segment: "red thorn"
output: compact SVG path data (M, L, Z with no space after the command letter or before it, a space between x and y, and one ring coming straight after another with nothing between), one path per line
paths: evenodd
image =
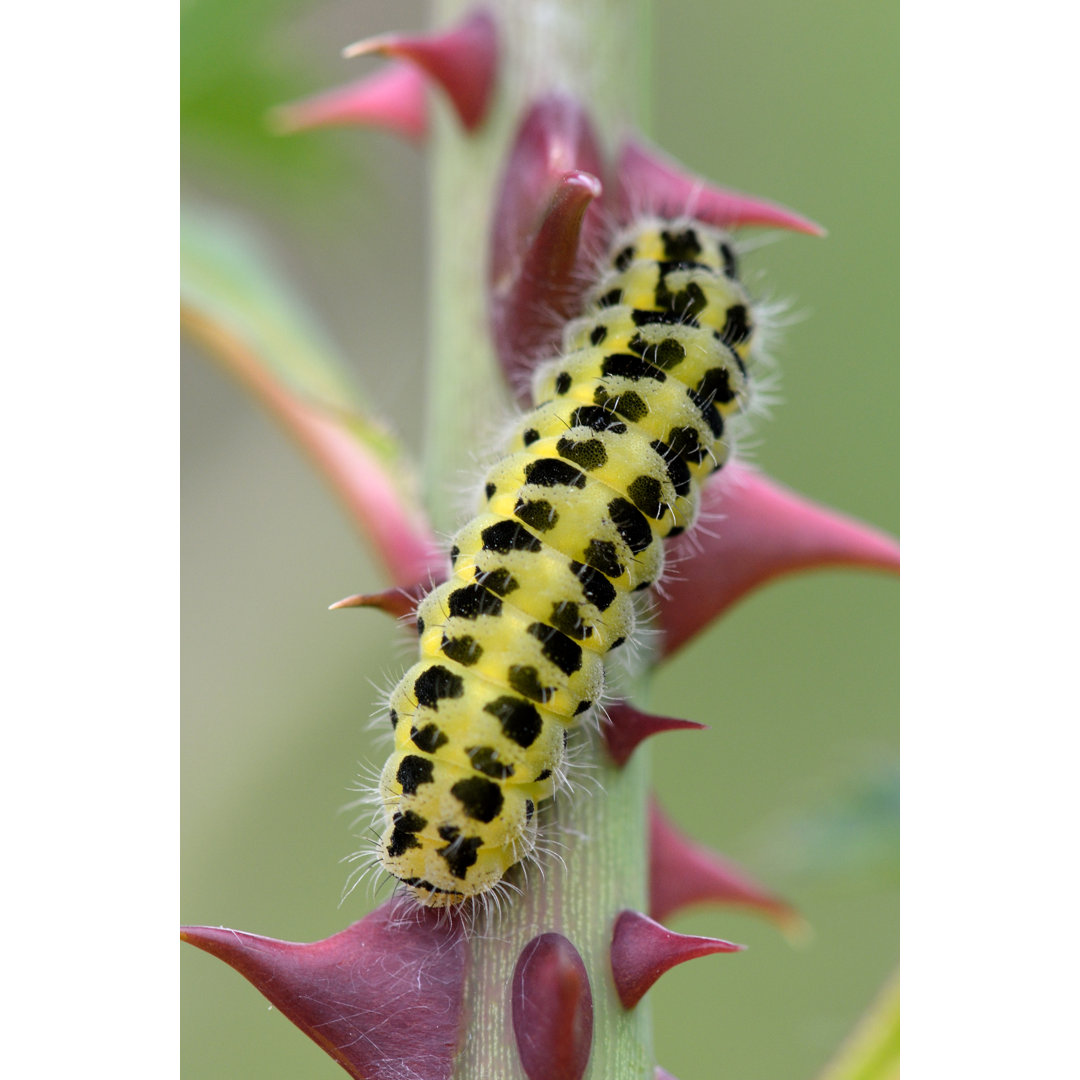
M603 178L602 159L598 142L587 114L575 99L557 94L551 94L536 101L522 119L501 182L494 220L491 280L496 293L505 291L560 179L568 173L579 171Z
M314 96L275 108L269 115L270 126L278 133L285 134L320 128L344 126L362 126L384 129L419 143L427 137L428 121L427 95L425 77L419 69L404 63L393 63L374 74Z
M336 610L348 608L376 608L396 618L414 618L416 606L430 589L432 584L417 584L410 587L394 587L377 593L367 594L354 594L330 605L328 610Z
M577 313L580 303L577 271L582 265L582 252L591 251L603 227L597 200L601 190L602 160L598 143L586 113L577 101L554 93L535 102L522 121L502 178L494 219L490 271L492 321L497 354L520 401L528 397L527 375L531 365L559 346L561 321Z
M894 539L868 526L805 499L748 468L732 464L705 486L702 495L702 512L722 517L713 536L697 530L671 541L670 557L681 562L681 575L665 581L664 595L658 598L658 619L664 635L661 656L668 657L750 590L781 575L795 571L832 566L859 567L895 573L899 571L899 546Z
M576 312L579 299L576 293L574 272L584 218L589 206L602 192L600 181L592 174L578 170L566 173L559 180L541 224L529 245L505 302L499 305L496 329L498 350L510 386L527 386L528 375L536 361L549 353L562 322Z
M607 707L607 719L601 727L609 755L619 767L624 766L638 745L645 739L663 732L679 730L708 730L707 725L692 721L652 715L640 711L625 701L617 701Z
M494 19L488 12L481 10L475 12L454 28L441 34L417 36L388 35L363 40L347 47L342 53L346 58L375 53L392 56L414 64L441 86L448 96L466 130L473 131L481 124L487 114L494 86L497 60L497 39Z
M654 799L650 803L650 837L649 846L650 868L650 916L661 921L675 911L692 904L706 902L744 906L760 912L777 922L789 937L798 936L805 932L805 924L800 915L789 904L767 891L733 863L692 842L669 822Z
M268 1000L328 1053L353 1077L369 1080L399 1080L403 1076L424 1076L426 1080L450 1080L459 1042L468 945L459 923L447 919L445 913L404 906L391 901L340 933L312 944L297 944L221 928L182 927L181 939L225 961L253 984Z
M593 1004L587 971L578 950L561 934L550 932L533 938L521 952L512 977L512 1015L514 1032L523 1069L529 1080L580 1080L588 1064L593 1032Z
M708 184L704 180L684 171L674 162L655 149L629 138L623 145L619 158L617 212L620 221L626 221L642 210L668 216L689 216L725 228L753 225L777 227L816 236L825 236L825 230L818 224L776 203Z
M616 988L624 1008L632 1009L659 977L677 964L712 953L741 951L746 947L719 939L675 934L638 911L625 910L616 918L611 949L611 963Z

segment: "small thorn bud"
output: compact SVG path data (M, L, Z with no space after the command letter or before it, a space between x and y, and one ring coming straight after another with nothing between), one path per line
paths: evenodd
M359 41L346 47L341 55L350 58L376 53L397 58L415 65L446 92L466 130L471 131L477 128L486 116L492 95L497 61L497 44L495 24L491 14L482 10L473 13L456 27L441 34L410 36L388 34Z
M588 976L581 956L572 943L561 934L550 932L533 938L521 952L512 977L512 1021L522 1067L529 1080L580 1080L588 1063L593 1033L593 1005Z
M410 587L397 587L371 594L355 594L331 604L328 609L332 611L349 608L376 608L396 618L411 618L414 614L417 605L428 590L429 586L418 584Z
M361 56L385 51L387 46L397 40L393 35L382 35L357 41L343 48L341 54L344 59L351 59Z
M718 939L675 934L638 911L627 910L620 913L615 922L611 950L611 963L616 990L625 1009L632 1009L660 976L678 964L694 958L714 953L743 951L745 946Z
M644 739L663 732L681 730L708 730L707 725L692 721L652 715L638 710L625 701L617 701L607 707L607 720L602 724L601 729L609 755L619 767L624 766L636 748Z

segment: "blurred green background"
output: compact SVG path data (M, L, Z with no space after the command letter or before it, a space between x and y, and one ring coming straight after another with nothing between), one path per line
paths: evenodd
M676 821L696 821L696 838L734 857L799 906L814 926L813 942L795 949L762 921L711 907L675 917L672 928L745 941L748 953L699 961L669 973L651 993L657 1058L681 1080L812 1078L897 961L897 845L898 590L894 579L830 571L782 581L748 598L657 678L652 704L657 711L707 721L712 731L657 740L653 753L658 794ZM385 756L367 724L380 689L395 681L411 649L383 616L360 612L327 613L325 605L351 592L381 587L379 572L326 488L271 422L192 348L182 365L183 918L297 940L320 939L359 917L375 903L362 889L338 907L353 841L344 807L360 768ZM783 201L827 225L827 241L789 236L747 258L748 275L800 315L779 344L782 402L757 429L752 458L779 481L890 531L898 531L898 13L890 4L700 1L657 4L652 137L670 153L718 182ZM420 433L412 401L424 354L424 162L422 152L379 133L330 131L277 140L262 125L268 106L357 76L376 65L339 59L340 46L372 32L424 26L424 4L347 0L188 0L182 5L184 197L249 224L350 357L362 382L413 447ZM183 951L183 1071L189 1077L337 1077L343 1073L236 975L203 953Z

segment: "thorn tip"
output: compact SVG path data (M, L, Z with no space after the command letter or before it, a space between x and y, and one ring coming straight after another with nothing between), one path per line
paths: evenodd
M481 10L469 15L455 27L437 34L410 36L391 34L364 39L348 45L341 54L347 59L377 53L413 64L445 91L467 131L477 128L486 116L493 92L497 59L497 42L495 24L490 14Z
M624 766L638 745L647 738L664 732L682 730L708 730L707 725L698 722L648 714L636 709L628 701L616 701L607 707L607 718L601 729L609 755L618 766Z
M396 618L405 618L413 615L417 605L428 590L429 586L421 582L409 587L393 587L377 593L365 594L352 594L328 606L330 611L352 608L376 608Z
M611 967L618 995L625 1009L632 1009L660 976L678 964L697 957L722 952L728 953L745 951L746 946L719 939L676 934L639 912L625 909L616 919L611 946Z
M694 904L708 902L745 907L758 912L773 920L791 941L796 941L807 927L804 919L790 904L766 890L732 862L693 842L671 823L653 797L649 806L649 842L650 916L661 921L672 913Z

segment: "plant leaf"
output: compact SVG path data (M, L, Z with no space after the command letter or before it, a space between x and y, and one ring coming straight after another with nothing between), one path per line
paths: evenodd
M274 277L269 260L235 222L186 214L181 221L181 311L183 328L249 390L253 392L299 442L344 501L352 517L373 544L396 583L410 586L443 564L435 538L415 496L416 483L411 466L393 433L372 417L340 354L309 311Z
M882 989L868 1011L863 1016L834 1059L819 1076L817 1080L898 1080L900 1072L900 1007L899 972L895 972Z

